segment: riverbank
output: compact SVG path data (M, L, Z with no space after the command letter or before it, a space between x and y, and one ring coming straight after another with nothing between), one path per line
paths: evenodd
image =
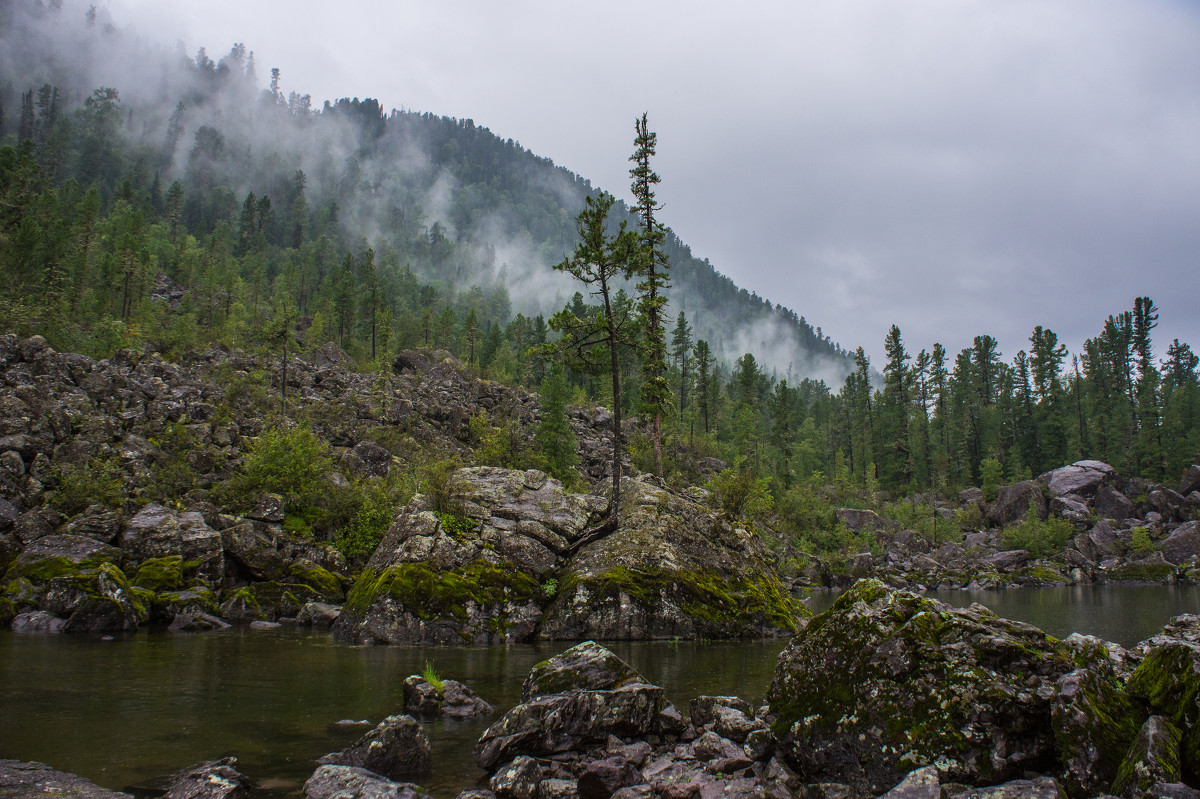
M568 645L548 642L500 647L345 647L324 634L297 628L257 631L238 628L200 635L144 630L101 643L96 636L59 636L0 633L0 659L7 669L0 700L7 711L0 720L0 756L42 761L113 788L163 786L162 778L201 760L236 754L242 772L271 789L258 795L278 797L299 789L322 754L349 746L362 732L333 726L341 718L376 722L403 709L403 677L423 670L428 660L441 675L462 680L501 711L519 703L522 681L535 664L558 653ZM784 640L727 642L609 642L605 644L682 708L701 694L740 696L756 709L763 704ZM1074 630L1102 634L1086 620L1125 617L1129 623L1122 634L1102 636L1131 644L1155 634L1171 615L1200 606L1195 587L1112 586L1085 590L1053 589L962 594L955 605L1046 596L1044 612ZM434 773L417 781L435 796L449 799L487 777L472 761L472 748L494 718L472 720L432 719L424 721L435 753ZM1032 622L1009 607L1001 615ZM124 731L120 737L108 734L114 724Z

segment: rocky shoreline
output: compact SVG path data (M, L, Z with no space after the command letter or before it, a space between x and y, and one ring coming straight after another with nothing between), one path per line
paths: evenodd
M534 666L524 683L519 703L500 714L454 680L435 684L414 675L404 685L405 707L370 730L356 744L320 759L303 789L306 799L423 797L421 777L439 769L438 752L419 718L489 714L495 719L474 745L474 760L488 775L486 785L460 792L459 799L691 798L928 799L1143 797L1196 798L1200 733L1200 616L1176 616L1159 634L1128 649L1086 635L1057 640L1030 625L1005 620L978 605L959 610L908 591L890 589L877 580L862 580L798 631L780 655L764 706L755 709L735 696L698 696L680 710L638 672L602 646L588 640ZM126 797L41 765L0 760L0 796ZM258 795L254 784L228 759L199 764L171 778L167 799L228 799Z

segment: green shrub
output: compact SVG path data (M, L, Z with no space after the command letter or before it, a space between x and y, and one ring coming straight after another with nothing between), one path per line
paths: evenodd
M328 500L329 488L328 476L333 467L332 453L327 444L316 437L309 426L303 424L291 430L283 430L277 427L266 428L251 444L240 473L233 478L233 496L244 506L250 504L261 493L276 493L283 496L289 508L298 513L305 508L323 504Z
M736 463L734 467L722 471L713 477L708 484L710 499L714 507L719 510L733 523L741 522L751 524L764 520L772 509L774 501L770 491L768 478L757 478L751 471Z
M463 510L462 487L457 474L461 463L455 458L432 461L419 470L419 486L421 493L427 497L432 511L457 516L465 515Z
M398 510L411 499L414 492L413 479L408 475L390 475L385 478L370 479L360 484L357 494L360 501L349 522L339 528L339 534L335 544L351 561L363 560L371 555L381 542Z
M901 500L885 504L879 513L883 517L898 522L903 528L916 531L928 540L938 543L961 542L963 537L962 528L957 521L941 517L930 502L914 502Z
M124 500L123 474L116 459L94 457L85 466L79 467L69 463L55 468L57 488L50 497L50 505L68 515L80 512L90 505L96 504L111 508L119 508Z
M427 660L422 675L422 677L440 693L444 690L444 680L437 673L431 661Z
M992 502L997 498L1003 477L1003 467L996 457L992 456L984 460L981 464L981 487L985 501Z
M1133 553L1140 554L1147 554L1153 550L1153 545L1146 527L1135 527L1132 532L1130 548Z
M1025 517L1020 523L1004 528L1001 534L1001 541L1005 549L1026 549L1033 557L1044 557L1062 551L1073 536L1075 531L1070 522L1060 517L1051 517L1045 520L1040 520L1035 506L1031 503Z

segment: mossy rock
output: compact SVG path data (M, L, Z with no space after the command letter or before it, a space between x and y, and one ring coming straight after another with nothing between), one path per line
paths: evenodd
M589 575L567 580L558 590L568 602L578 586L586 589L590 602L603 604L622 599L640 606L629 612L651 618L668 608L677 608L687 617L683 624L695 630L695 638L730 638L762 635L765 630L795 631L800 620L811 616L811 612L790 594L779 580L772 576L732 577L715 569L696 570L638 569L619 566L594 576ZM646 637L655 637L651 629ZM664 628L659 635L670 632Z
M535 665L522 685L521 701L527 702L537 697L562 693L575 690L613 690L627 684L647 682L642 675L608 649L592 641L585 641Z
M215 592L206 586L194 586L187 589L161 592L152 594L148 601L151 611L151 620L169 623L178 613L184 612L193 613L197 611L213 615L219 615L220 609Z
M877 580L862 580L842 595L830 609L812 619L781 654L768 695L782 754L807 782L843 782L862 795L878 795L896 784L911 770L935 763L946 780L979 785L996 784L1035 771L1050 770L1058 755L1052 730L1050 701L1056 680L1075 668L1070 651L1060 642L1032 626L1002 619L979 605L960 610L908 591L892 591Z
M66 632L103 632L134 631L148 618L149 610L135 591L122 571L111 563L103 563L97 568L54 578L47 583L41 602L42 608L68 620L62 629Z
M220 615L230 621L243 622L262 620L274 621L281 618L295 618L306 603L320 601L321 597L312 587L301 584L269 581L254 583L238 589L226 597L220 607Z
M1155 562L1148 563L1134 562L1124 564L1104 571L1104 577L1109 582L1163 583L1172 581L1176 575L1176 568L1170 564Z
M291 564L289 568L290 575L298 582L309 586L319 593L326 601L340 603L346 598L341 578L328 570L307 560L300 560Z
M132 579L134 585L156 592L176 590L183 587L183 559L179 556L169 556L165 557L148 559L139 566Z
M359 576L333 629L334 634L344 640L364 642L464 644L509 642L528 640L540 615L541 584L506 561L497 564L477 559L460 568L439 571L424 563L406 562L380 569L367 568Z
M1089 797L1103 794L1108 790L1138 733L1146 715L1127 693L1123 682L1107 658L1107 652L1077 651L1076 663L1082 666L1058 680L1052 707L1052 722L1062 768L1059 776L1068 795Z
M1110 793L1130 799L1140 799L1156 783L1180 783L1181 777L1180 748L1184 733L1164 716L1151 716L1142 726L1117 774Z
M427 621L447 617L464 621L467 616L467 603L471 602L480 607L494 606L512 602L524 603L539 597L541 587L533 578L510 567L506 568L481 561L474 561L462 569L437 571L422 563L403 563L377 572L371 569L363 570L347 598L343 612L363 616L375 601L384 596L390 596L418 618Z
M10 565L4 576L5 581L24 578L35 584L44 584L56 578L77 576L86 571L95 569L106 563L119 565L123 556L119 549L83 536L53 535L39 539L25 549Z
M6 628L10 625L17 614L16 606L13 601L5 597L0 597L0 627Z
M1168 641L1151 648L1128 681L1129 694L1141 700L1155 713L1164 716L1184 732L1183 759L1185 768L1194 774L1200 772L1200 645L1185 641Z

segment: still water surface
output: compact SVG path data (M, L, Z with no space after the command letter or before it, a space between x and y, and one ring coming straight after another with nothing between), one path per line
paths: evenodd
M318 756L348 746L362 733L332 727L339 719L367 719L374 723L402 708L402 679L432 661L439 674L461 680L502 710L518 702L521 683L533 664L565 648L567 643L481 648L348 647L304 631L254 632L233 630L219 633L179 635L149 630L103 642L94 637L0 633L0 758L41 761L115 789L135 789L144 795L166 775L205 759L236 754L243 772L269 787L265 795L298 795ZM1200 587L1110 586L983 592L939 592L934 596L957 606L979 601L1004 616L1030 622L1060 637L1077 630L1129 645L1153 634L1174 614L1200 611ZM689 698L701 694L737 694L758 705L763 700L782 641L701 643L619 642L610 645L685 711ZM434 773L419 782L438 796L453 797L462 789L482 784L484 776L471 761L470 750L491 719L427 721L434 748ZM818 611L834 601L832 594L816 594L811 601Z

